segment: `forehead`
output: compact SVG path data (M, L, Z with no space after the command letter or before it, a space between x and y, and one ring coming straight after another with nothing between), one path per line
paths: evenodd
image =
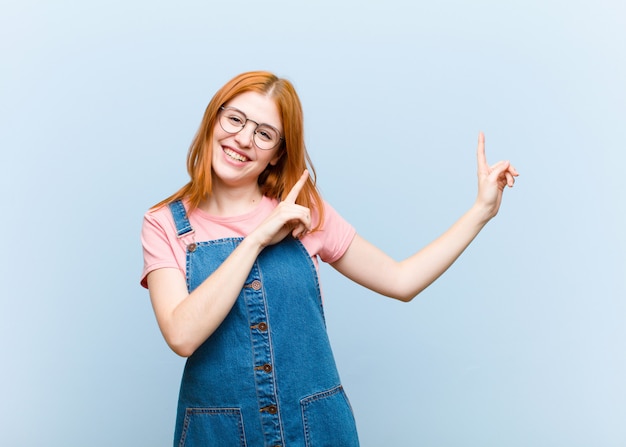
M235 97L226 103L226 106L236 108L244 112L247 118L261 124L269 124L279 129L282 129L282 123L278 109L273 99L266 95L255 92L245 92Z

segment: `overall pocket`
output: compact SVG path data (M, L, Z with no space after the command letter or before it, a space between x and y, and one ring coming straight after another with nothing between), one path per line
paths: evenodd
M329 390L309 396L301 400L301 405L306 444L307 447L359 447L359 442L355 422L351 407L342 386L338 386Z
M246 447L246 442L242 415L239 408L187 408L185 414L181 436L177 446L182 447Z

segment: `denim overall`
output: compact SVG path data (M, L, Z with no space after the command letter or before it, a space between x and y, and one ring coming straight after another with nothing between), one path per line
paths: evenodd
M300 241L288 237L280 243L265 248L258 257L231 311L219 327L187 360L180 389L174 446L183 447L275 447L355 447L359 445L353 413L340 382L326 330L316 269L308 253ZM187 247L186 268L188 291L192 291L217 269L243 239L239 237L189 243ZM183 204L179 201L170 204L179 238L193 234Z

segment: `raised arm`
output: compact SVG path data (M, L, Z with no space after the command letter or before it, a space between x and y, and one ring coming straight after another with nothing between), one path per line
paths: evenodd
M350 279L378 293L404 301L409 301L427 287L446 271L468 246L489 220L497 214L501 203L504 186L512 187L518 173L508 161L501 161L490 167L487 163L485 152L485 140L482 131L479 136L477 153L478 175L478 192L476 200L472 207L442 235L410 257L402 261L398 262L364 239L357 235L344 255L332 265L336 269Z
M166 341L173 351L182 356L189 356L214 332L228 314L236 300L256 259L264 247L277 243L291 232L297 238L310 228L311 222L310 210L294 203L309 175L306 171L287 196L261 225L246 237L216 271L212 274L192 292L188 293L185 279L179 270L170 268L157 269L149 273L147 279L151 300L160 329Z

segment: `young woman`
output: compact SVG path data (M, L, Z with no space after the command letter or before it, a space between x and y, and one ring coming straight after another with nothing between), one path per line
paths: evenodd
M187 359L181 383L174 446L358 446L358 439L351 408L341 385L326 332L317 273L318 258L328 263L348 278L382 295L408 302L437 278L451 265L499 209L504 186L513 186L517 171L505 160L489 167L486 161L483 135L478 136L478 196L473 206L443 235L407 259L397 262L356 234L355 229L322 199L308 170L314 172L304 145L302 111L298 96L290 82L265 71L240 74L221 88L212 98L188 154L187 166L191 179L189 183L146 213L142 230L144 265L141 284L148 289L159 326L170 348Z

